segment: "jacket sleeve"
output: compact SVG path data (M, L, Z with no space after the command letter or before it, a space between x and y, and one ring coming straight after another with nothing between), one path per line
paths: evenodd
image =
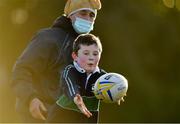
M26 102L32 98L30 97L38 97L38 93L37 89L35 89L33 84L39 82L35 82L35 80L37 81L41 74L42 75L44 73L47 68L48 64L49 64L53 61L52 56L56 56L57 52L58 49L56 43L55 45L55 41L51 41L44 33L40 32L34 37L28 46L21 55L16 62L13 68L12 77L12 87L14 91L16 96L20 99Z
M77 82L78 82L77 73L75 70L76 69L72 66L70 65L66 67L63 72L61 76L62 85L63 91L63 93L67 96L72 100L73 100L76 94L80 93L79 89L80 87Z

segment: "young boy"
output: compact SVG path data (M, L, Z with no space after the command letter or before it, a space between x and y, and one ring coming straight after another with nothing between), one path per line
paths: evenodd
M64 71L62 72L60 85L62 91L60 96L57 102L57 104L52 110L53 116L49 117L49 122L51 122L51 120L57 120L57 122L66 122L70 123L74 122L79 123L97 123L98 121L98 117L99 105L100 101L95 97L92 91L92 88L96 80L102 75L106 73L106 72L100 69L99 69L98 65L101 57L102 50L102 46L100 40L95 36L91 34L84 34L78 36L73 45L73 51L72 53L73 63L65 67Z

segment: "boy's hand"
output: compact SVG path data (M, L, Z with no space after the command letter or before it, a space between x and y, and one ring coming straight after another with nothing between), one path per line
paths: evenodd
M123 98L119 99L117 103L118 103L119 106L121 101L124 102L124 98L122 97Z
M92 114L86 107L81 96L78 94L74 97L74 102L83 114L88 117L88 118L92 116Z
M124 102L124 98L122 96L117 102L117 103L119 106L121 101ZM123 95L126 96L126 95L127 94Z

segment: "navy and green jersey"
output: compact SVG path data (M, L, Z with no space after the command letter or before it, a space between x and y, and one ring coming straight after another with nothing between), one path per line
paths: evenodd
M79 65L75 62L73 62L73 63L67 66L66 67L63 71L61 75L61 80L60 84L61 90L62 91L60 96L56 103L63 108L80 112L73 100L76 94L80 94L81 95L86 106L89 111L99 111L99 102L100 102L94 95L92 91L92 87L93 87L97 79L102 75L106 73L104 70L100 69L97 67L91 74L87 75L85 71L85 70L78 66Z

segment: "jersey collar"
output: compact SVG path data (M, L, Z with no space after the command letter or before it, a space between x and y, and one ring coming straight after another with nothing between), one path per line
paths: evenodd
M86 73L85 69L81 68L78 64L77 62L73 61L73 63L75 67L78 71L82 73ZM91 73L94 73L99 72L100 74L100 70L99 67L95 67L97 68Z

